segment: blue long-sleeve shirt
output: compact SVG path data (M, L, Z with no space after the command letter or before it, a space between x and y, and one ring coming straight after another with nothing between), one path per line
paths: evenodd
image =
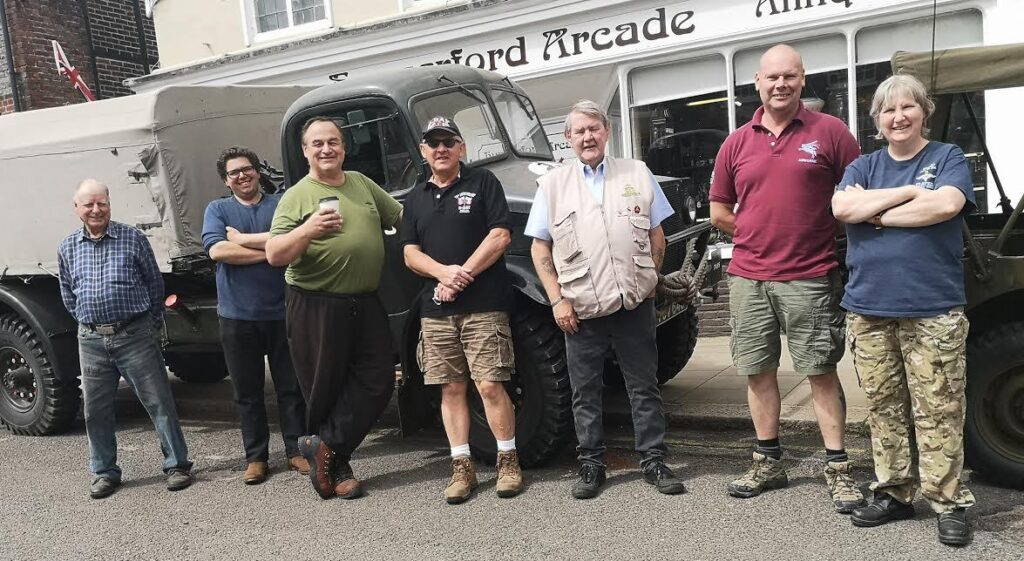
M126 321L144 313L150 313L155 325L161 320L164 306L164 283L151 247L146 237L139 230L111 220L103 237L91 240L84 227L67 236L59 245L58 254L60 289L65 307L80 324L107 324Z

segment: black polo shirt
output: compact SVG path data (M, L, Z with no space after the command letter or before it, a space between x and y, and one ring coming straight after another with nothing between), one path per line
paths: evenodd
M502 186L490 170L474 168L462 165L459 177L446 188L439 188L428 180L415 186L405 199L401 236L403 246L409 244L418 245L423 252L439 263L463 265L475 251L493 228L502 227L511 230L508 206ZM422 304L423 317L441 317L459 314L511 310L512 298L512 285L503 256L482 272L474 272L474 282L457 295L455 302L435 304L432 299L437 280L427 278Z

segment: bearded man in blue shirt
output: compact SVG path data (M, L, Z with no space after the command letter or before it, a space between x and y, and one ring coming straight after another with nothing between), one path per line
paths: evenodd
M90 451L90 470L96 475L89 492L92 498L99 499L113 494L121 482L122 470L117 464L117 447L115 431L115 398L120 378L124 377L135 392L154 423L164 457L163 470L167 476L167 488L174 492L192 484L191 467L157 337L162 322L164 283L151 247L145 235L135 228L112 221L108 188L97 180L87 179L80 184L74 193L74 209L84 225L60 242L58 250L59 276L62 299L66 308L77 321L85 419Z

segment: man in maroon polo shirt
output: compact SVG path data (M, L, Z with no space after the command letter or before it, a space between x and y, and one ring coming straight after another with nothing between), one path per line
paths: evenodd
M785 333L795 370L810 381L814 409L826 449L825 476L836 511L846 514L863 503L863 496L851 477L849 460L844 448L845 404L835 365L843 356L844 320L839 304L842 291L835 251L836 223L830 211L830 199L847 166L861 151L846 124L831 116L806 110L800 100L806 76L800 54L789 45L778 45L765 52L754 80L763 103L749 123L732 133L718 152L710 195L712 224L733 238L735 246L729 267L731 343L733 361L739 375L747 376L749 404L758 442L749 471L728 485L728 494L745 499L788 484L778 437L781 401L777 378L781 348L780 333Z

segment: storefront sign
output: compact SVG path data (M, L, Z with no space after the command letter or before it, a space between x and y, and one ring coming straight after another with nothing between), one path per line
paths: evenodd
M852 6L854 0L755 0L757 5L756 8L756 17L771 16L808 9L829 4L841 4L848 8Z

